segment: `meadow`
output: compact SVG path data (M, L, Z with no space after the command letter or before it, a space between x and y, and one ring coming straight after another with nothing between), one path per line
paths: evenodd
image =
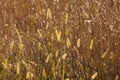
M120 80L120 0L0 0L0 80Z

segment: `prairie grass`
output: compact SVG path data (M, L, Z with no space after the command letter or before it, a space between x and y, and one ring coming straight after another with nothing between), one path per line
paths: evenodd
M0 0L0 80L120 80L120 0Z

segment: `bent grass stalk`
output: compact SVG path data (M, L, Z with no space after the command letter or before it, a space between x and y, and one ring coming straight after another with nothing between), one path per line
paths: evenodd
M101 57L104 59L106 56L109 50L108 48L102 55Z
M18 45L20 50L22 50L24 45L22 41L22 37L19 32L17 28L15 28L16 34L17 32L19 42Z

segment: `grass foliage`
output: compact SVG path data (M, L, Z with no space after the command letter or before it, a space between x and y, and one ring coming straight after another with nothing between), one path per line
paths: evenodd
M0 0L0 80L120 80L120 0Z

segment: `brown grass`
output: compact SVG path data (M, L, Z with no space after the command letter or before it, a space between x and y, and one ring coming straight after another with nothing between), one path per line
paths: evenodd
M120 78L120 0L1 0L0 3L0 79L3 80L27 80L25 79L32 80L119 80Z

